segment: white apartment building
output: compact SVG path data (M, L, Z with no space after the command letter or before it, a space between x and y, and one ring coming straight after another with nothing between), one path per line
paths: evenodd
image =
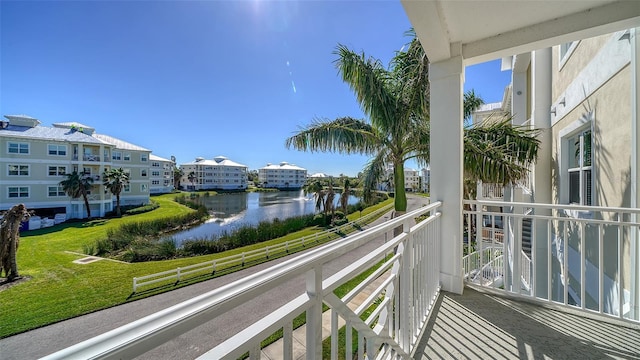
M102 186L102 174L107 170L121 167L129 172L131 181L121 195L121 204L146 204L149 200L149 161L150 150L106 135L95 133L95 128L75 122L54 123L51 127L41 125L40 120L24 115L7 115L5 121L0 122L0 210L6 210L18 203L23 203L31 210L35 210L38 215L51 216L60 213L65 213L67 218L83 218L88 215L82 198L73 199L66 195L58 183L65 179L66 174L76 171L92 178L93 182L88 198L92 216L103 216L114 208L115 197Z
M421 175L422 173L421 180L421 188L423 192L429 192L430 190L430 167L427 163L426 167L421 170Z
M285 162L281 162L279 165L269 163L264 167L259 169L258 175L259 183L262 187L266 188L289 189L300 189L305 183L307 175L307 170L296 165Z
M181 180L181 185L184 189L195 190L205 190L209 189L214 190L244 190L247 188L248 178L247 174L248 166L234 162L223 156L216 156L213 160L209 160L202 157L198 157L192 162L181 164L180 167L184 174Z
M156 194L169 193L174 190L173 177L173 170L175 166L174 160L166 159L150 153L149 161L150 159L150 194Z

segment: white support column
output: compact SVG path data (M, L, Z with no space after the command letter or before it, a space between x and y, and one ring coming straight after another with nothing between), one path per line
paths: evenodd
M311 360L322 359L322 270L320 266L306 272L306 287L307 293L314 303L306 312L306 359Z
M538 158L533 170L532 184L533 196L533 201L537 203L552 203L551 169L552 147L551 114L550 116L552 76L551 71L552 53L551 48L534 51L532 57L532 79L533 111L532 118L533 126L540 131L539 140ZM532 247L535 247L535 252L537 259L533 259L535 271L535 282L536 296L544 298L548 296L547 291L549 278L546 254L552 249L548 249L547 230L547 223L543 221L537 221L532 233ZM536 209L536 215L552 215L550 210Z
M632 136L631 147L631 207L636 208L640 207L640 121L640 45L640 27L630 30L631 54L631 70L632 74L631 85L631 107ZM640 232L637 230L632 233L631 277L631 286L632 316L636 319L640 319L640 243ZM638 216L634 214L632 221L639 222Z
M430 64L430 114L431 124L430 147L431 157L430 161L431 171L431 199L443 202L442 210L441 239L441 255L440 280L443 290L461 294L463 290L462 249L462 202L463 156L463 123L462 102L464 69L460 49L460 44L453 44L452 50L456 55L450 59Z

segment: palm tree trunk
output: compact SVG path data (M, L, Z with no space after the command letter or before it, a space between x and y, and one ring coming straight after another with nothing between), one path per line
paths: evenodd
M90 218L91 218L91 214L90 207L87 194L86 191L83 190L82 193L83 198L87 212L87 217Z
M394 163L394 184L396 188L395 190L394 207L395 208L394 217L400 216L406 213L407 205L406 193L404 185L405 180L404 177L404 164L401 160ZM400 235L403 231L403 225L394 228L394 237Z
M118 192L116 195L116 213L119 218L121 216L120 199L120 195Z

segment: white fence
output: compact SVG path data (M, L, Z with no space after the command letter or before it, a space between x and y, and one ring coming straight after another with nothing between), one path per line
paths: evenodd
M247 353L252 360L260 358L260 342L279 329L283 330L283 359L293 359L292 319L304 312L306 317L306 344L307 358L322 359L322 303L326 304L341 318L346 321L346 334L351 334L351 329L356 329L359 338L358 359L386 358L390 359L409 358L416 345L419 333L423 327L439 293L440 243L440 201L348 237L322 246L227 285L131 323L48 356L49 359L133 358L203 323L216 318L230 309L259 297L278 284L304 274L306 278L306 291L296 298L257 322L232 336L201 356L202 359L235 359ZM344 269L324 280L322 275L325 264L358 247L391 231L398 226L403 226L403 232L365 255ZM365 320L361 318L359 309L351 310L346 304L351 296L373 281L376 277L390 269L391 275L361 307L377 306ZM349 294L341 299L334 294L335 289L396 251L377 272L370 276ZM332 359L337 356L338 321L333 321L331 327ZM429 213L429 217L416 224L414 218ZM348 350L345 358L352 359Z
M476 274L487 266L486 256L477 255L493 248L500 248L504 258L503 290L511 294L549 303L563 305L586 312L613 317L626 322L639 323L640 281L640 265L638 261L640 233L640 209L527 203L514 203L491 201L464 201L474 210L464 211L467 226L466 231L473 234L468 237L476 240L472 246L472 240L468 242L469 254L463 261L465 275L468 281L473 280L468 274ZM494 221L498 216L505 225L502 237L481 235L476 229L481 229L484 223ZM531 219L531 234L523 235L523 219ZM523 249L523 238L531 240L530 257ZM484 210L492 206L502 206L505 212L491 212ZM484 286L483 282L478 281L479 286Z
M310 235L282 243L221 258L184 267L169 270L140 277L133 277L133 292L135 293L140 287L163 282L173 281L178 282L187 278L207 274L212 274L221 269L239 265L243 266L248 262L264 259L268 259L271 257L289 253L293 249L299 249L309 245L314 246L319 243L336 237L336 233L346 232L353 229L354 225L363 225L369 221L389 211L394 205L390 204L349 223Z

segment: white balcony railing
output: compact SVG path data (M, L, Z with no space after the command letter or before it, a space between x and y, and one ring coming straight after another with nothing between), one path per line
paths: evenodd
M231 309L260 296L277 285L301 275L306 275L306 291L290 302L216 346L201 357L208 359L237 358L247 353L251 359L260 358L260 342L281 328L283 332L283 353L285 359L292 359L292 320L302 313L306 313L306 348L308 358L322 358L322 303L332 308L331 345L332 359L337 355L338 316L346 322L347 344L351 344L352 328L358 332L357 358L408 358L415 348L417 341L440 290L439 282L440 266L440 201L356 234L320 247L237 281L48 356L48 359L103 358L133 358L203 323L214 319ZM399 226L403 226L403 232L370 252L346 268L323 280L323 267L332 260L378 237L389 233ZM341 299L332 291L382 261L383 265ZM352 310L346 305L353 297L383 274L387 277L358 309ZM376 307L367 318L363 318L364 310ZM416 216L428 215L425 219L415 224ZM351 352L346 350L346 359L352 359Z
M640 209L484 201L464 201L472 210L465 211L465 231L470 232L467 255L463 261L465 278L468 283L507 292L511 295L527 297L534 300L566 306L586 312L602 315L637 324L640 320L638 308L640 277L638 270L638 254L640 235ZM497 250L504 255L502 282L501 286L496 286L496 281L488 281L483 274L498 268L489 254L494 254ZM483 226L488 223L500 218L504 229L487 231ZM505 212L490 212L483 209L502 206ZM480 233L474 229L483 229Z

